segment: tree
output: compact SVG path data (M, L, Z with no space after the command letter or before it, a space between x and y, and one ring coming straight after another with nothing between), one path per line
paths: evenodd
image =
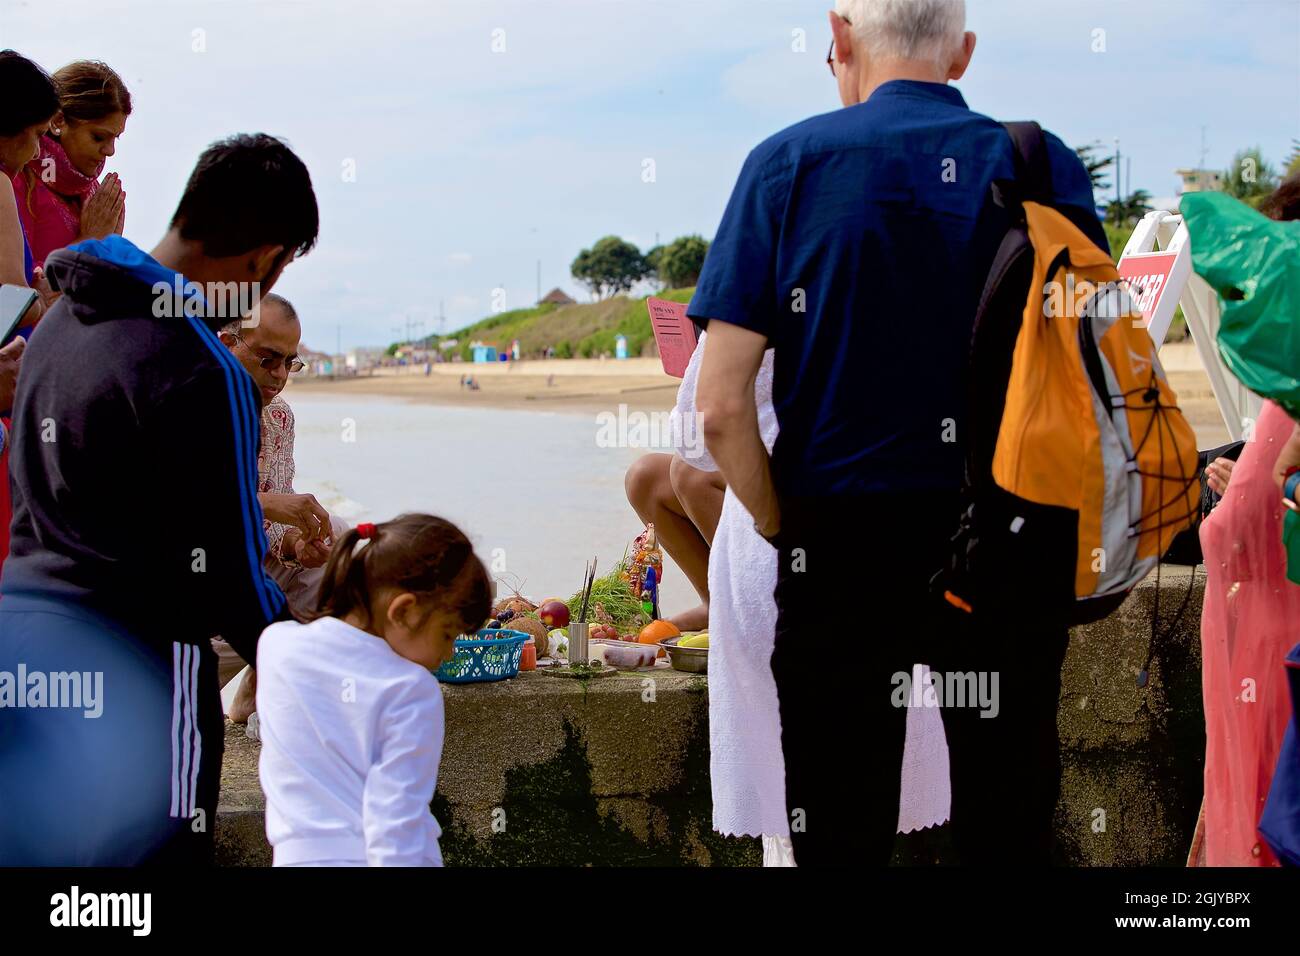
M1278 184L1278 177L1274 168L1264 159L1258 146L1236 152L1229 168L1224 173L1222 187L1223 191L1252 206L1258 206L1265 196L1272 192Z
M664 281L660 272L661 260L665 247L662 245L655 245L643 255L647 269L645 278L659 282L662 285Z
M571 273L574 278L589 288L594 296L600 299L630 290L635 283L646 276L648 269L645 259L636 246L615 236L608 236L597 241L591 249L583 249L571 264Z
M1150 202L1151 196L1146 190L1138 189L1131 193L1128 197L1121 201L1112 201L1107 205L1106 220L1116 226L1133 226L1151 209Z
M1286 173L1287 177L1300 173L1300 140L1292 140L1292 153L1287 162Z
M1109 189L1109 183L1105 175L1105 171L1114 164L1115 156L1110 153L1099 158L1094 154L1105 147L1099 140L1084 146L1075 147L1075 152L1083 163L1088 171L1094 191L1103 191Z
M686 288L696 285L710 244L699 235L681 236L665 247L657 260L656 273L667 288Z

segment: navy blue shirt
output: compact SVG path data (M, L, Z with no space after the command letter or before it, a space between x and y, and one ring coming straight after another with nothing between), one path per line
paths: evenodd
M943 84L895 80L879 86L865 103L808 119L773 136L750 152L708 253L688 314L701 322L720 320L764 334L775 351L773 395L780 433L773 451L773 476L779 495L817 495L956 488L961 481L964 374L979 295L1009 219L988 200L992 180L1013 178L1014 148L1002 124L969 109L958 89ZM1050 133L1047 138L1056 201L1095 216L1090 176L1076 154Z

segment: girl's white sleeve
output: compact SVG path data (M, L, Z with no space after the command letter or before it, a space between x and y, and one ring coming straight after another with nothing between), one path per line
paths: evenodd
M404 687L401 696L386 708L379 729L379 758L371 767L363 787L362 820L368 866L422 866L432 856L436 858L437 850L426 846L431 838L435 840L438 830L430 809L444 737L443 699L439 687L430 695L426 684L414 683Z

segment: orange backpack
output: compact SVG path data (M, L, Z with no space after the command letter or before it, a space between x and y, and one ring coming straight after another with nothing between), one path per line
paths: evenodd
M995 200L1012 214L1013 222L992 265L976 317L972 346L964 512L950 567L935 579L945 599L964 610L992 609L1034 615L1045 623L1081 624L1107 616L1159 561L1175 535L1197 521L1200 493L1195 435L1179 409L1142 319L1111 259L1083 230L1067 213L1052 206L1046 148L1037 124L1008 124L1017 148L1017 182L995 184Z

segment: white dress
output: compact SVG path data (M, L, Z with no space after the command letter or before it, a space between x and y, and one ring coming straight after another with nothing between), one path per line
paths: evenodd
M397 654L383 639L328 616L305 625L292 622L274 623L263 632L258 645L257 711L262 742L258 773L266 799L265 826L275 866L441 866L440 829L428 806L434 794L444 735L444 708L440 684L429 670Z
M773 595L777 576L777 551L754 530L752 517L728 487L710 553L708 573L710 654L708 677L713 827L724 835L764 836L766 865L789 865L788 820L785 804L784 771L777 692L770 665L777 612ZM905 832L939 824L948 818L950 802L947 750L939 709L909 707L901 782L899 830ZM772 400L773 352L768 349L756 380L755 395L761 437L770 453L779 430ZM694 418L694 395L706 334L702 335L685 373L674 415L683 420ZM691 448L687 454L678 453L691 465L710 472L718 469L706 450Z

